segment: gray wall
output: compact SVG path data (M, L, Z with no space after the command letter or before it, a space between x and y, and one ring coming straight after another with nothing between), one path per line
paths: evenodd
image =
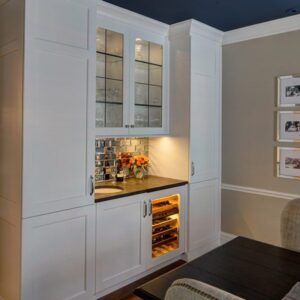
M223 170L222 179L223 183L289 193L300 194L300 181L285 179L279 179L275 177L275 114L276 92L276 76L300 73L300 31L287 33L223 46ZM245 236L270 243L280 244L280 214L287 200L223 190L222 197L222 231Z

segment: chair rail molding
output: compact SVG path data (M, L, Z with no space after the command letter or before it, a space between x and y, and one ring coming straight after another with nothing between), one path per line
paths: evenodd
M249 40L279 34L293 31L300 30L300 15L292 16L266 22L237 29L225 32L223 40L223 45L235 43Z
M223 183L222 185L222 189L252 194L270 197L284 199L288 200L292 200L296 198L300 198L300 195L298 194L294 194L281 192L263 189L234 185Z

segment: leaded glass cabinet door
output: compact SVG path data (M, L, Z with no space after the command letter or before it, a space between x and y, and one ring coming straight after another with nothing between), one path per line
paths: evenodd
M132 80L131 84L130 121L130 134L168 134L168 128L168 59L167 54L168 44L165 38L159 36L155 36L147 33L134 33L131 38L131 45L134 47L131 51L132 66L131 71Z
M100 135L124 135L128 134L128 123L129 118L128 113L128 84L129 80L128 51L127 33L123 30L112 25L108 27L108 24L102 25L98 25L96 32L96 117L96 133Z

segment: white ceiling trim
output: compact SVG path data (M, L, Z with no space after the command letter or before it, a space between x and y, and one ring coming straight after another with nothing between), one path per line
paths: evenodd
M106 16L131 25L136 27L137 29L142 28L152 31L154 33L168 35L169 29L169 25L158 21L153 19L131 11L101 0L97 0L97 11L98 15Z
M209 36L214 35L216 39L222 38L223 32L205 24L195 20L188 20L174 24L170 26L169 25L139 14L103 1L104 0L97 0L98 5L97 10L98 14L116 18L119 20L133 25L139 27L151 28L153 32L167 35L170 28L171 34L177 31L182 31L183 27L191 33L208 32ZM224 32L223 39L223 45L235 43L268 36L299 30L300 30L300 15L296 15L262 23Z
M253 25L246 27L225 32L223 39L223 45L225 45L258 38L265 37L277 34L300 30L300 15L295 15L297 16L292 16L271 21Z
M191 20L188 20L170 25L170 35L176 35L185 34L196 35L200 36L222 43L222 41L224 33L221 31L210 26L193 19L189 19Z

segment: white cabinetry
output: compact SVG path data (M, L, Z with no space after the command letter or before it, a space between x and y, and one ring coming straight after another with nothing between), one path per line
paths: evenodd
M95 269L95 205L44 215L23 220L22 270L22 300L52 300L56 299L65 300L88 300L92 299L94 291Z
M127 11L125 16L123 10L101 2L98 6L97 27L97 49L96 96L96 135L129 135L134 136L167 134L169 129L169 62L168 27L164 24L137 15Z
M96 296L100 297L106 294L108 289L110 292L115 286L122 285L124 281L132 279L134 276L179 256L185 251L185 214L187 194L187 186L181 186L151 193L147 193L101 202L97 204L96 232ZM154 258L152 253L152 201L173 195L179 195L180 202L178 238L178 247L172 251Z
M221 78L222 32L193 20L184 22L172 25L170 31L170 96L172 100L171 111L171 134L174 138L174 145L180 143L181 147L176 147L177 155L183 160L182 179L188 179L190 183L189 197L188 242L188 258L193 259L219 244L220 224L220 191L221 169ZM173 172L172 168L173 162L170 162L170 172ZM185 124L189 122L189 127Z
M143 209L146 199L146 194L139 195L116 199L97 204L97 221L96 254L96 292L99 292L144 271L145 267L146 240L145 225L146 219L143 215Z
M210 180L202 182L190 184L189 213L188 211L189 218L188 245L189 251L193 251L211 244L218 240L220 231L220 204L218 200L220 196L220 190L218 180Z
M218 178L220 175L220 146L221 136L220 129L221 105L220 101L221 73L221 42L210 38L199 36L195 33L192 33L190 39L191 54L190 58L191 68L191 80L190 84L191 88L190 101L190 158L192 166L190 181L192 183Z
M94 116L91 112L94 106L94 90L91 84L95 62L94 54L95 32L88 29L95 27L96 6L92 0L73 1L61 0L48 1L44 0L26 0L25 29L24 84L24 129L23 184L23 217L29 217L93 203L93 198L90 194L90 175L94 174L93 162L94 138Z

